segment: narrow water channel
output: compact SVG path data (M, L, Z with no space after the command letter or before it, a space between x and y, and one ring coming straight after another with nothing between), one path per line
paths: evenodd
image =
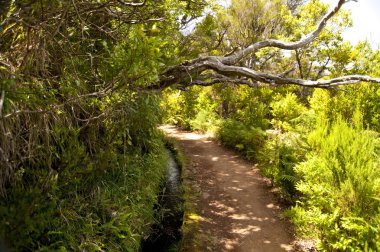
M174 209L180 206L182 202L181 187L181 170L175 158L174 154L170 151L168 149L168 154L169 158L168 163L168 168L167 179L166 190L164 194L166 204L170 209Z
M152 227L153 231L149 238L142 243L141 252L157 252L178 251L180 245L181 235L181 229L183 218L183 210L182 206L183 204L181 188L181 168L178 164L173 153L168 149L168 168L165 186L162 194L159 199L158 212L162 214L161 223L157 224Z

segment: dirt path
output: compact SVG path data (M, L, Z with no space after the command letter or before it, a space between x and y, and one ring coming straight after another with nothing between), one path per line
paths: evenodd
M187 252L202 251L239 251L260 252L293 251L292 243L294 239L291 233L291 227L290 223L279 218L280 208L276 203L275 198L269 190L266 182L258 173L258 169L242 159L234 152L226 149L209 139L204 135L181 131L171 126L163 126L162 128L169 137L175 138L184 152L187 160L184 171L184 182L188 189L187 195L191 197L191 206L186 206L184 235L182 251Z

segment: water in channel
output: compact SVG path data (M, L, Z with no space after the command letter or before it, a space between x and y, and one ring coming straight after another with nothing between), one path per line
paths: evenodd
M168 150L168 169L165 186L162 194L159 199L159 203L157 207L157 212L162 214L161 223L157 224L152 227L153 231L149 238L142 243L141 252L157 252L178 251L181 237L181 229L183 217L183 213L182 204L183 204L181 188L181 169L177 162L173 153Z

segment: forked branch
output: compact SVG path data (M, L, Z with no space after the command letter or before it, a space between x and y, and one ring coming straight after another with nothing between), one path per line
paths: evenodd
M169 67L160 75L160 79L149 87L153 89L161 89L176 84L181 84L181 86L202 85L210 85L221 82L226 82L237 83L241 80L241 84L253 86L259 86L258 83L267 83L277 85L295 84L301 86L326 88L334 86L352 84L364 82L380 83L380 79L361 75L353 75L340 77L327 80L309 80L285 77L284 73L273 74L257 71L250 68L239 65L245 57L254 53L263 48L270 47L288 50L296 50L304 47L311 43L321 32L325 27L328 21L340 10L344 3L351 0L339 0L338 4L329 12L325 15L319 23L316 29L297 41L289 42L272 39L261 41L251 45L241 51L223 56L203 56L190 61L186 61L181 64ZM204 72L211 71L218 74L219 78L211 78L204 80ZM222 79L220 76L224 76Z

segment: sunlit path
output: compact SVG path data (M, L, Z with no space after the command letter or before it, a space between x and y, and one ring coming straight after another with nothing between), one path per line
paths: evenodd
M180 131L170 126L163 126L162 129L171 137L175 138L184 150L188 160L185 172L185 181L189 182L195 195L196 212L188 221L193 222L192 232L185 233L183 251L288 251L293 251L291 230L291 226L287 221L279 219L280 208L271 194L264 179L258 174L258 170L251 164L243 160L233 152L225 149L209 139L205 136L189 132Z

